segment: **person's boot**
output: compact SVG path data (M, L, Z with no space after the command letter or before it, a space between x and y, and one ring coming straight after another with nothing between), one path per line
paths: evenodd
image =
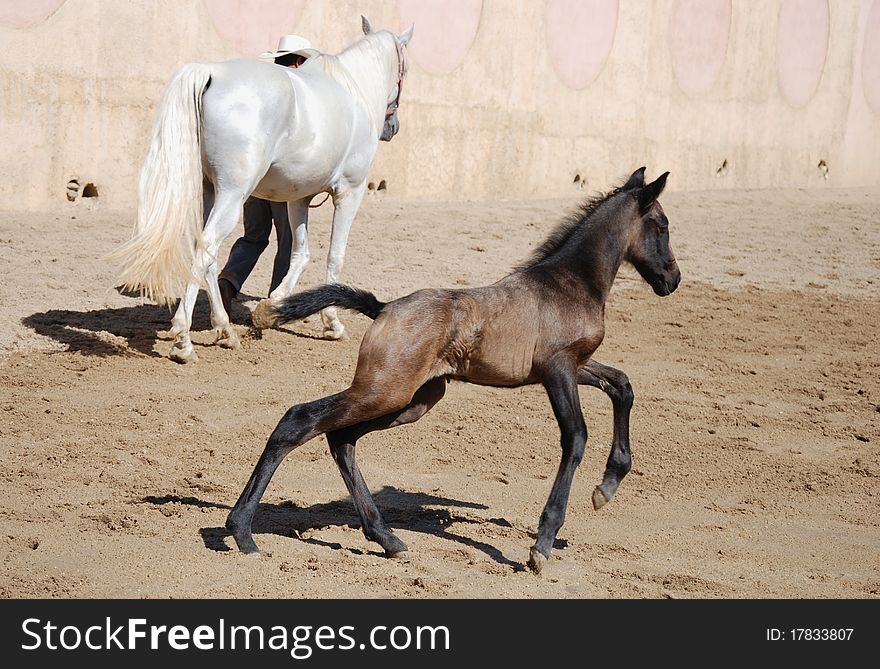
M220 278L218 282L222 302L225 312L232 321L231 302L238 292L233 284L228 279Z

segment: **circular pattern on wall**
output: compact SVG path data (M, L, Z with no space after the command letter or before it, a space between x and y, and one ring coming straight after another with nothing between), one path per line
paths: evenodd
M613 45L618 19L618 0L547 0L545 12L545 25L547 46L552 64L564 83L574 89L583 88L595 80L603 68Z
M0 2L0 25L8 26L14 28L21 28L30 26L45 20L58 10L65 0L29 0L25 2L12 0L7 2Z
M256 56L260 52L275 50L280 36L290 33L297 21L305 5L305 0L204 0L207 12L218 34L240 54ZM304 35L318 50L323 49L317 35Z
M777 33L777 70L779 85L784 98L793 107L800 108L806 105L814 95L820 82L825 63L828 47L830 22L828 0L785 0L780 10Z
M672 66L678 84L683 92L690 97L699 97L708 92L717 80L724 62L728 45L731 20L731 0L676 0L670 19L669 35Z
M407 47L407 54L411 57L427 72L438 75L447 74L456 68L462 62L475 38L482 12L482 0L398 0L399 17L404 30L414 24L414 37Z
M865 29L862 59L862 80L864 95L871 110L876 114L880 114L880 0L875 0L870 11Z

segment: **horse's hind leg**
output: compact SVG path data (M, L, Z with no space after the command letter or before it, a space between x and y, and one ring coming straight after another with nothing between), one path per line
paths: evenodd
M207 289L211 310L212 325L216 331L218 341L221 345L233 348L238 347L238 338L223 307L217 282L216 255L220 244L236 225L241 206L241 199L236 196L217 198L209 214L203 236L204 247L195 260L192 272L195 278L189 282L172 320L172 328L170 333L175 339L169 356L173 360L183 363L195 362L199 359L193 347L190 335L192 317L202 276L207 276Z
M173 360L180 363L189 363L198 361L198 357L194 350L190 336L193 309L197 298L200 282L196 280L191 280L188 285L172 319L172 326L169 334L174 340L169 357Z
M592 497L593 508L598 510L612 499L621 481L631 469L632 463L629 436L629 419L634 397L628 377L621 371L591 360L578 371L578 384L594 386L602 390L610 397L613 407L613 434L611 448L602 483L595 488Z
M215 343L225 348L236 349L240 344L239 339L231 323L230 317L224 308L218 282L217 255L221 244L235 228L241 216L245 193L227 192L217 196L213 207L207 220L203 236L205 247L201 258L205 268L206 286L211 312L211 322L216 336Z
M355 448L357 440L369 432L386 429L416 421L426 414L445 394L446 379L442 377L433 379L421 387L415 394L410 404L402 410L340 430L328 433L327 437L331 453L338 466L347 488L352 496L355 507L361 520L363 532L367 539L380 544L388 556L400 558L406 556L407 546L386 525L379 511L355 460Z

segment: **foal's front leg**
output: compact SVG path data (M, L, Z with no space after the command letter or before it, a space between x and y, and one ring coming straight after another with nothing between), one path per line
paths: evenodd
M629 435L629 420L634 397L629 380L624 372L591 360L578 370L578 383L599 388L610 397L613 407L613 433L611 449L607 462L602 483L595 488L592 497L593 508L598 510L612 499L621 481L631 469L632 463Z
M539 574L550 555L553 542L564 521L571 486L574 474L583 457L587 438L587 430L581 409L577 385L577 371L566 358L555 362L551 361L544 373L543 383L561 431L562 459L546 505L540 517L536 541L530 552L528 566Z

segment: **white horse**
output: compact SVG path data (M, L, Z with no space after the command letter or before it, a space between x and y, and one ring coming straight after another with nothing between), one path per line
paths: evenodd
M240 342L222 305L217 279L217 252L223 241L237 227L245 200L252 194L266 200L287 201L293 241L289 271L281 283L254 312L254 325L261 327L261 314L291 294L310 257L307 235L308 205L313 195L328 191L335 207L326 272L326 283L338 282L351 224L365 193L366 179L380 140L389 141L398 130L397 107L407 67L405 49L414 28L398 35L385 30L373 32L363 16L364 37L338 55L319 54L295 69L261 61L240 59L206 64L186 64L177 71L168 84L158 109L149 149L140 174L138 215L132 238L110 256L122 266L120 281L125 289L137 291L162 305L181 298L169 333L175 338L170 357L180 363L198 360L190 338L193 309L203 277L206 281L213 327L218 345L236 349ZM325 338L339 339L345 329L332 308L322 312Z

